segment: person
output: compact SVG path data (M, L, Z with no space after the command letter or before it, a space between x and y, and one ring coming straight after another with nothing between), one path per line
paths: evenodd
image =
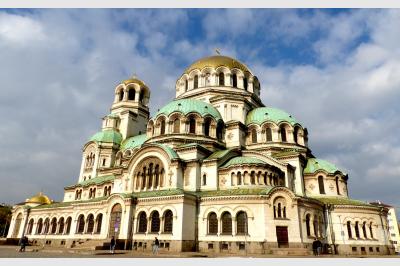
M159 241L157 237L156 236L153 244L153 253L154 255L158 254L159 245Z
M317 256L317 252L318 244L317 238L315 238L312 244L312 247L314 256Z
M317 240L317 256L320 256L322 248L322 243L318 238Z
M26 236L22 236L19 241L19 243L20 247L19 252L25 252L25 250L27 243L27 238Z
M114 236L112 236L110 243L110 253L114 254L115 250L116 241L115 240Z

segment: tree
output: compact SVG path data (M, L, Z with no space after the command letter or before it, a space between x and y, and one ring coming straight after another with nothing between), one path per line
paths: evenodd
M1 204L0 207L0 237L6 236L10 224L11 218L11 206Z

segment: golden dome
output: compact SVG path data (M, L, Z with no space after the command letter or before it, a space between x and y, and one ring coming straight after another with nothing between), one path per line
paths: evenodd
M252 73L251 72L247 66L235 59L230 57L218 55L214 56L211 56L203 58L195 62L186 69L184 73L189 74L192 70L197 69L201 70L202 69L206 67L216 68L220 66L224 66L230 69L236 68L239 69L245 73L248 72Z
M36 195L26 200L26 203L43 204L51 204L52 202L48 197L41 192Z

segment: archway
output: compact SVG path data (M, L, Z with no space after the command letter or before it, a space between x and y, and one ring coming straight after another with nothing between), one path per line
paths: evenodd
M119 234L120 233L121 221L122 208L120 204L115 204L112 208L110 217L109 230L109 236L113 236L117 237Z

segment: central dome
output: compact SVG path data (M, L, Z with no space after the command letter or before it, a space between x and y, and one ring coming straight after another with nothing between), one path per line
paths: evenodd
M200 59L188 67L185 71L185 73L189 74L192 70L197 69L201 70L206 67L216 68L220 66L224 66L230 69L236 68L239 69L245 73L247 72L251 73L251 72L248 67L239 61L233 58L225 56L217 55L215 56L211 56Z

